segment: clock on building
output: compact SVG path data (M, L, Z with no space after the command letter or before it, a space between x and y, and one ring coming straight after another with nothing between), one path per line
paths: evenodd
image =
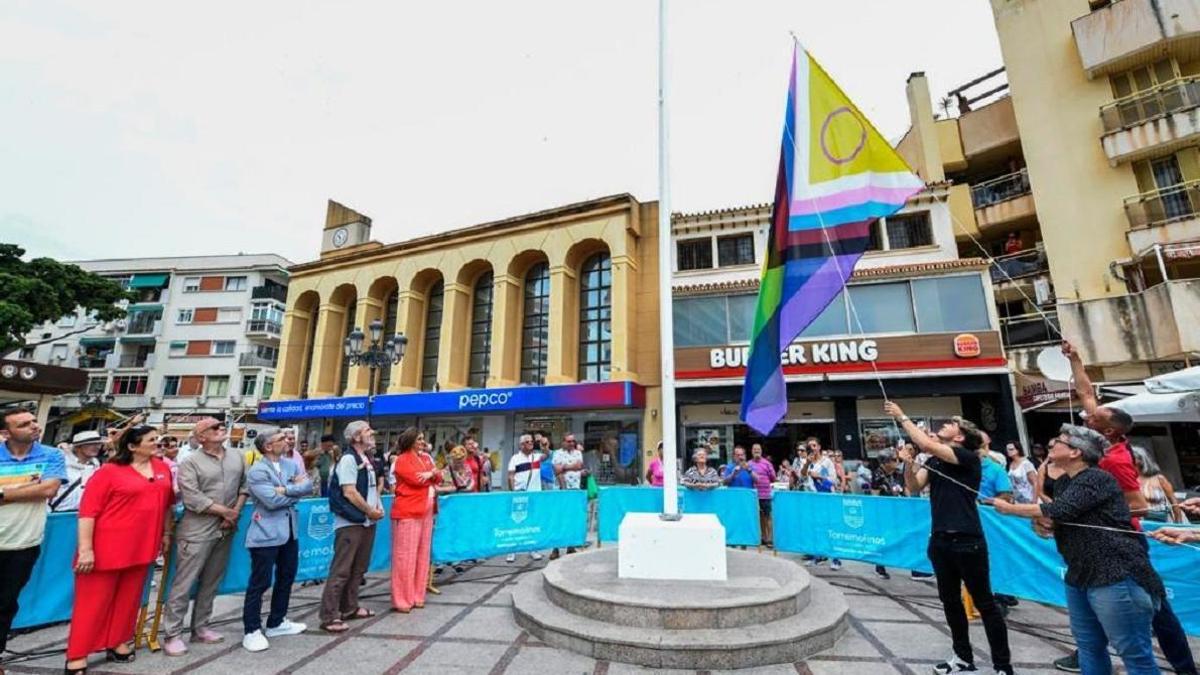
M349 236L349 230L345 227L341 227L334 231L332 237L332 243L335 248L339 248L343 246L347 243Z

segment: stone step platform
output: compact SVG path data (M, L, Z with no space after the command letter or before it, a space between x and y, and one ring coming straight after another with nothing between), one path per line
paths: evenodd
M707 670L737 668L796 662L833 646L847 628L848 605L840 592L792 562L769 555L731 550L727 551L729 576L726 582L643 581L617 579L617 549L605 549L565 556L547 566L542 574L527 575L512 592L516 623L546 643L594 658L660 668Z

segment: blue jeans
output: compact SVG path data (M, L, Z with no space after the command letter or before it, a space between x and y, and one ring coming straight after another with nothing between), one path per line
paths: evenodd
M1129 577L1120 582L1102 587L1080 588L1067 584L1066 589L1071 631L1077 643L1081 670L1084 675L1107 674L1112 673L1112 663L1108 653L1110 643L1121 658L1129 675L1160 675L1153 649L1151 623L1158 604L1143 588Z

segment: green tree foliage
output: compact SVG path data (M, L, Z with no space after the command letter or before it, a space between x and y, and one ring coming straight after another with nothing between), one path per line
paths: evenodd
M86 271L75 265L65 264L49 258L37 258L27 261L21 259L26 251L17 245L0 243L0 355L5 354L25 344L25 334L47 321L55 321L81 307L90 312L101 322L123 317L126 311L115 304L121 300L130 299L130 295L116 282Z

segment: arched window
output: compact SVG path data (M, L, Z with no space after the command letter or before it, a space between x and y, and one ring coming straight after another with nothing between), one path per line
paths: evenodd
M385 303L384 315L383 319L384 323L383 339L385 340L394 335L396 332L398 305L398 292L394 291L389 294ZM384 367L380 370L378 392L386 392L390 384L392 367L389 365Z
M611 364L611 259L607 253L599 253L586 260L581 269L580 282L580 312L579 381L606 381L610 379Z
M348 384L349 372L350 367L349 358L343 352L337 392L338 397L344 395ZM346 309L346 319L342 335L345 336L355 329L357 305L356 300L351 300Z
M421 391L432 391L436 389L441 326L442 322L444 286L440 280L430 288L428 294L424 341L423 340L421 387Z
M521 374L520 381L524 384L544 385L548 367L550 279L548 264L542 262L530 269L526 276L524 287L524 314L522 328Z
M490 360L493 296L493 274L489 272L482 275L475 284L473 296L469 361L468 386L474 388L486 388L490 370Z

